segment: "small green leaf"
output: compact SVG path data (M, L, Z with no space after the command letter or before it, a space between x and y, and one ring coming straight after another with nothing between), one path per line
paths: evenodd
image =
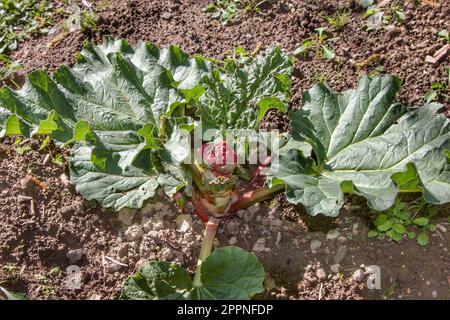
M378 232L374 230L370 230L372 231L369 231L367 235L369 239L370 238L375 238L378 234Z
M330 48L324 45L322 45L321 48L323 57L328 60L333 60L335 57L336 56L334 51Z
M368 18L369 17L378 11L374 8L372 8L367 10L366 11L364 14L364 18Z
M388 219L387 215L383 214L381 214L374 222L375 226L377 227L378 231L383 232L387 231L387 230L391 229L392 225L392 221Z
M416 233L414 232L408 232L407 235L409 239L414 239L416 237Z
M426 233L420 233L417 237L417 243L421 246L425 246L429 243L429 239Z
M395 223L394 225L393 223L392 230L399 234L404 235L402 234L406 233L406 230L404 226L404 225L397 223Z
M388 216L385 214L380 214L376 219L374 222L374 225L377 226L384 224L388 220Z
M428 208L427 211L429 217L433 217L437 215L438 213L438 208L436 206L432 206Z
M440 37L448 42L450 42L450 38L448 30L444 29L445 30L441 30L438 34L439 38Z
M437 226L434 224L430 224L425 227L426 229L427 230L433 232L437 230Z
M427 225L429 223L429 219L425 217L421 217L421 218L414 219L414 224L415 224L422 227Z
M403 236L403 235L398 233L393 230L388 230L386 233L387 236L393 240L397 242L400 242L402 240Z
M384 223L377 226L377 229L382 232L386 232L387 230L391 229L392 225L392 221L389 220Z
M16 154L22 155L26 153L31 150L31 147L27 146L25 146L21 147L15 148L15 151L18 153Z
M402 24L405 21L406 17L403 11L399 10L394 10L394 15L395 19L400 23L398 24Z

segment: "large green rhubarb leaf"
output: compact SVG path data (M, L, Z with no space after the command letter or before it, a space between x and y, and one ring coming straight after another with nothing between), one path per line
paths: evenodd
M286 183L288 201L303 204L311 215L322 213L329 216L336 216L343 204L345 191L366 197L370 207L377 210L384 210L393 205L398 192L422 192L426 202L438 204L450 202L450 164L443 152L450 147L450 121L443 115L436 112L443 106L436 104L429 104L410 112L398 103L394 103L394 99L400 87L400 80L388 74L371 79L367 77L361 78L358 88L341 94L332 91L326 85L318 84L304 94L304 104L301 110L290 115L292 122L292 140L279 150L279 162L274 166L269 174L269 181L273 184ZM314 154L315 164L308 158L312 151ZM312 150L305 147L305 143L311 144Z
M235 300L250 299L255 295L264 291L263 282L265 277L264 269L255 256L237 247L223 247L215 250L201 265L201 286L195 286L184 269L176 265L163 261L155 261L147 262L137 273L126 280L123 289L121 297L128 300L179 299L206 300L218 300L231 299Z
M257 129L259 122L270 108L287 111L291 82L290 78L293 66L292 60L279 48L274 47L268 50L264 56L256 58L245 57L238 59L229 59L221 70L217 69L203 77L201 84L205 91L196 102L197 114L200 118L204 130L211 129L218 129L224 131L228 129Z

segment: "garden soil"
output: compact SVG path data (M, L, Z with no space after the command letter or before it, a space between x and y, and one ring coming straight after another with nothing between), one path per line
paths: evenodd
M0 285L14 291L27 293L31 299L118 299L123 280L150 258L178 262L193 272L200 245L202 225L191 211L181 215L171 203L161 195L158 202L149 204L140 212L130 211L118 215L100 210L76 193L68 181L67 154L62 152L63 164L51 161L61 151L52 145L39 151L42 139L16 141L8 137L0 142ZM369 208L351 198L338 218L309 217L302 213L302 209L288 205L282 196L275 201L249 208L221 225L216 246L237 245L256 254L267 270L266 293L257 298L298 299L448 299L450 295L450 239L449 206L443 206L434 222L440 227L430 237L430 245L419 247L414 240L405 240L400 243L368 239L367 233L370 229ZM111 0L99 10L96 30L83 30L30 39L22 43L12 56L24 66L16 80L21 83L25 73L38 68L51 72L61 64L73 65L75 55L86 40L100 41L104 34L127 39L132 43L149 41L161 46L175 44L191 54L199 53L208 57L223 58L232 54L235 47L242 47L250 53L263 52L266 47L275 43L292 52L303 39L315 36L314 29L328 25L324 18L345 5L345 1L286 1L267 6L259 13L248 13L226 27L201 12L209 1L127 1ZM435 64L425 63L425 57L433 54L446 44L436 36L438 31L450 28L450 4L448 0L432 0L420 5L401 1L407 18L402 26L370 32L363 31L363 10L350 3L349 23L339 32L329 29L336 39L331 45L339 58L332 62L315 55L306 60L296 59L294 71L291 110L300 109L303 92L319 81L325 81L337 91L353 88L360 74L382 72L394 73L404 81L399 99L411 107L423 105L423 97L433 82L447 80L448 57ZM278 112L269 112L262 126L269 129L290 130L287 116ZM369 266L379 266L380 287L369 289L367 285ZM69 275L75 267L76 286ZM31 147L30 151L19 154L23 147Z

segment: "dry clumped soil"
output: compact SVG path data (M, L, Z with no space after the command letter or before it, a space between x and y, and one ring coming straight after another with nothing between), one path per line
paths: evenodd
M38 151L43 139L25 140L17 144L10 137L0 142L0 284L14 291L27 293L31 299L118 299L123 280L148 260L159 259L180 263L193 273L200 246L203 226L190 207L182 213L160 193L156 202L148 203L141 211L126 210L116 214L102 210L87 202L70 186L66 159L61 166L50 161L60 151L53 146L47 150ZM363 203L360 210L351 210L351 205L359 200L351 199L338 218L310 217L278 196L276 200L243 210L220 226L216 246L236 245L255 253L266 269L265 294L258 297L269 299L392 299L448 299L450 295L449 206L443 206L434 222L440 226L437 232L432 233L428 247L419 247L414 240L404 240L401 244L368 239L367 233L371 228L368 209ZM222 58L233 53L234 47L242 47L249 52L260 51L274 43L292 52L303 39L314 36L314 29L328 25L323 17L344 6L346 1L279 1L256 14L247 14L226 28L200 11L209 1L126 1L110 0L99 13L96 30L83 30L27 40L11 55L24 66L17 80L22 82L24 73L39 68L52 72L61 64L73 65L75 54L86 40L101 41L101 36L106 34L132 42L149 41L161 46L176 44L190 54L199 53L209 57ZM331 44L339 59L333 62L314 56L307 60L296 59L293 81L291 110L301 107L301 94L319 79L325 79L336 91L355 87L360 74L374 72L380 66L404 80L400 100L411 106L423 104L423 96L433 82L446 80L445 68L449 65L449 57L436 64L425 63L425 57L433 54L446 44L436 36L438 31L450 28L450 6L447 0L435 1L420 5L400 0L406 16L405 24L391 30L363 31L363 11L351 2L349 22L340 32L329 29L332 36L340 38ZM261 126L271 129L289 130L287 115L271 111ZM381 271L381 289L369 290L366 285L369 265L378 265ZM67 268L74 265L80 267L81 283L77 290L68 286ZM22 155L16 152L19 147L28 146L32 149Z

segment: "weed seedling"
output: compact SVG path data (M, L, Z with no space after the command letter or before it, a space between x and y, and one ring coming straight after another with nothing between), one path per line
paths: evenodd
M19 147L15 148L16 153L20 155L23 155L31 150L31 147L27 146L21 146L23 147Z
M447 68L448 77L447 81L439 81L432 83L429 91L425 94L424 99L426 103L428 103L442 99L447 102L450 101L450 67Z
M438 34L439 37L445 41L445 42L450 43L450 38L449 31L445 29L443 30L441 30Z
M301 45L294 50L293 54L298 57L305 59L309 57L311 53L313 53L318 56L324 58L328 60L333 60L336 55L333 49L326 45L330 42L337 40L337 38L330 38L326 33L326 27L314 29L317 33L316 37L312 38L308 38L302 41Z
M432 232L436 231L436 225L430 223L430 218L437 214L436 207L428 206L423 199L416 200L410 203L406 203L397 198L394 206L384 212L380 212L376 213L376 217L373 223L376 228L377 229L369 231L368 236L370 238L377 238L381 240L387 237L397 242L402 241L406 236L410 239L416 238L417 243L421 246L426 246L429 241L427 231ZM409 230L411 226L415 226L421 230L418 236L414 231Z
M234 21L238 17L250 12L259 13L261 10L261 6L272 1L269 0L217 0L207 6L202 11L211 16L211 18L216 19L220 21L222 25L228 25Z
M348 24L350 15L348 8L346 8L335 11L332 15L328 16L328 15L324 16L324 18L336 31L340 31L341 30Z
M18 283L22 278L23 273L25 269L25 265L24 264L20 270L15 266L11 265L6 265L2 267L4 271L8 276L8 282L9 282L14 285Z
M406 17L402 8L396 1L385 7L379 7L375 5L372 5L368 7L364 14L364 18L367 19L367 23L363 27L364 30L369 31L377 30L381 28L393 28L396 26L400 26L405 22Z
M63 166L64 162L63 156L62 155L58 153L52 160L53 163L59 166Z

